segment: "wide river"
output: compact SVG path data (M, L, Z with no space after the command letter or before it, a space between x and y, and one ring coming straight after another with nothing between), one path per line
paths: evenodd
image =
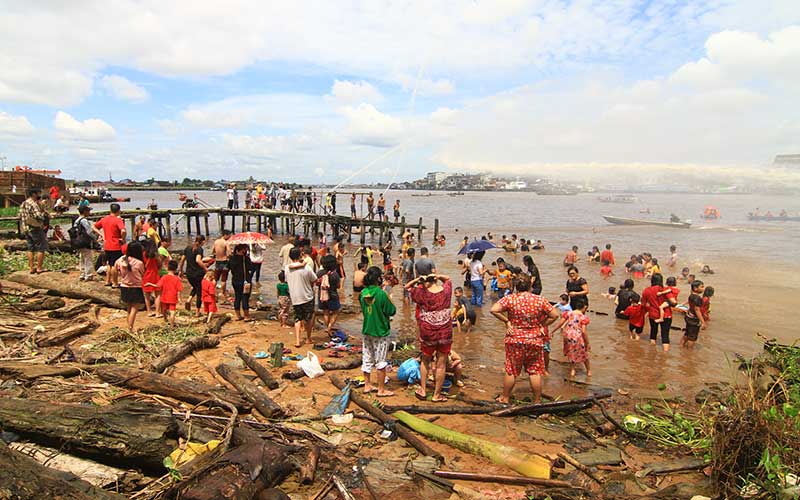
M439 271L452 275L458 285L462 281L456 270L458 243L465 236L479 236L491 231L499 239L504 234L542 240L547 250L531 253L540 270L544 289L543 295L552 300L565 290L566 273L561 263L565 253L573 244L579 246L581 275L589 282L591 310L612 314L589 313L594 384L651 389L664 382L674 391L695 390L707 381L730 380L735 367L735 353L748 357L762 348L757 333L791 344L800 336L795 317L800 301L800 252L800 222L749 222L746 213L758 207L762 210L800 212L800 197L749 195L639 194L637 204L603 204L594 193L574 196L542 196L525 192L468 192L463 196L447 196L440 192L426 198L415 191L389 191L387 212L395 199L401 200L401 212L411 222L423 217L428 229L422 241L430 247L434 217L440 219L440 231L447 236L447 246L432 253ZM678 346L682 332L672 331L673 350L666 354L646 341L634 342L627 339L627 323L613 318L613 304L600 295L610 286L618 286L625 277L623 264L632 253L649 252L665 263L672 243L678 247L679 268L686 266L717 291L712 303L712 322L693 351L687 352ZM486 306L478 314L478 325L470 334L456 335L454 347L466 359L467 373L499 387L503 358L503 331ZM695 222L690 230L644 226L616 226L606 223L602 215L667 220L670 211ZM586 252L594 245L601 247L610 242L617 258L616 276L607 281L601 278L597 265L585 263ZM176 192L114 191L114 196L131 196L132 202L123 204L123 208L145 207L153 198L161 208L180 207ZM276 254L284 239L278 234L262 269L262 300L275 301L274 284L278 267ZM399 330L415 331L412 307L402 307L394 323ZM225 192L202 192L197 194L210 205L219 206L225 202ZM716 206L722 214L721 220L706 222L699 217L706 205ZM499 255L520 266L522 256L498 250L487 253L485 265ZM554 382L561 379L568 369L556 362L551 367ZM338 213L349 214L349 196L339 194ZM350 333L360 332L357 320L344 321L343 328ZM562 360L560 336L553 340L553 358ZM352 262L348 262L347 300L351 300ZM699 272L703 264L708 264L716 274L701 276ZM395 303L402 303L399 286L393 292ZM685 301L689 291L684 284L679 299ZM173 250L179 250L184 242L176 238ZM682 315L676 315L675 325L683 327ZM640 280L635 287L639 294L646 285ZM646 207L651 215L639 214Z

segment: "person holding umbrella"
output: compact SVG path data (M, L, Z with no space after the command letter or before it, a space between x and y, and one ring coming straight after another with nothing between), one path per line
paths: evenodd
M472 290L471 305L483 306L484 280L484 276L487 272L482 262L486 250L496 248L494 243L486 239L482 239L473 241L465 245L459 250L458 254L466 254L470 261L469 265L470 279L470 286Z

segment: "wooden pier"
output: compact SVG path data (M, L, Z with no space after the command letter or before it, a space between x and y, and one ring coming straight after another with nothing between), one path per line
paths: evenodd
M264 233L271 227L273 234L300 234L308 238L320 232L326 233L331 232L335 237L341 234L346 235L348 241L353 242L353 236L359 236L359 242L365 245L368 232L373 239L377 236L379 245L383 245L394 229L399 231L395 236L399 237L408 229L417 232L417 242L422 242L423 232L426 228L421 217L416 223L408 222L404 216L398 222L364 219L340 215L307 213L268 209L244 209L206 208L190 208L122 210L119 216L125 220L131 235L138 219L143 216L156 221L160 236L171 238L182 230L188 238L196 233L211 237L211 218L215 218L217 234L226 229L234 232L255 231ZM61 215L51 214L54 220L71 220L70 224L80 216L74 212L68 212ZM96 220L110 214L107 210L93 210L87 219ZM13 221L17 223L17 232L21 236L18 217L0 217L0 221ZM434 233L438 233L438 218L434 222ZM434 241L439 234L433 234Z

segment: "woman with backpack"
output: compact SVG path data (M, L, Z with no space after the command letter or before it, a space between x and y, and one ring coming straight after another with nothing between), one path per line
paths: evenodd
M80 272L79 280L83 281L93 281L94 267L93 250L97 241L97 236L92 229L92 224L87 218L91 210L91 206L85 205L79 208L79 217L74 223L74 238L70 229L70 239L74 248L78 249L80 260L79 268Z
M337 259L335 256L329 254L322 257L321 262L322 269L318 271L317 275L319 279L320 287L320 295L319 299L320 307L324 315L324 323L329 334L333 334L334 330L334 325L337 319L339 311L341 307L338 291L341 283L341 278L338 272L339 267Z

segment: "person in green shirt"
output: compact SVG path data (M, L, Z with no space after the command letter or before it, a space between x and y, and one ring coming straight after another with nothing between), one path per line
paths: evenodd
M359 300L363 315L362 334L363 334L362 367L365 378L364 393L376 392L377 397L387 397L394 396L394 392L385 389L385 384L390 328L390 317L396 313L396 308L386 293L382 290L381 285L383 273L379 267L370 267L364 278L365 287L362 291ZM371 379L372 371L376 372L377 380L377 388L373 387Z
M281 327L290 328L288 324L288 320L291 309L291 302L288 283L286 281L286 275L284 271L280 271L277 276L279 281L276 286L279 309L278 317L279 317Z
M158 249L158 254L161 261L161 266L159 270L159 276L163 276L167 274L167 270L168 264L171 259L169 248L171 244L171 239L165 236L160 242Z

